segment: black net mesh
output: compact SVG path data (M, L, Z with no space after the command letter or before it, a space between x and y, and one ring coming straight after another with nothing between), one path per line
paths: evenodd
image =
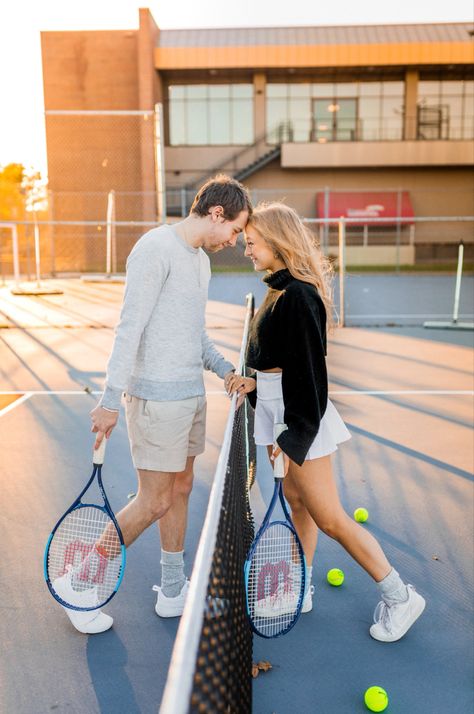
M208 585L204 616L198 651L189 712L204 714L223 712L230 714L245 714L252 709L252 636L246 612L246 599L244 579L244 561L254 536L254 525L249 503L248 492L249 480L254 476L256 451L253 441L253 411L246 401L238 410L235 415L215 550Z

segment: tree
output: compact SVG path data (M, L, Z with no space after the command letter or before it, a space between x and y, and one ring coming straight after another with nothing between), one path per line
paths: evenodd
M41 180L40 172L27 171L22 164L12 163L0 168L0 220L27 220L32 219L31 211L45 211L47 207L47 196L46 189Z

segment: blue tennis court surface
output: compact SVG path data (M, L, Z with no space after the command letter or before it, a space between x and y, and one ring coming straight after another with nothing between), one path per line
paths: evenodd
M473 386L471 336L451 332L446 343L441 332L414 327L377 329L351 328L334 332L329 345L330 396L350 428L353 438L341 447L334 460L341 497L348 512L365 505L370 515L366 527L374 533L403 577L413 583L427 599L427 611L404 639L394 644L375 643L367 633L378 597L372 580L331 540L321 535L315 560L313 612L303 615L291 634L273 641L255 640L254 660L268 660L273 668L254 680L254 713L261 714L364 712L363 693L371 684L385 687L390 697L389 714L466 713L473 709L472 671L474 663L472 633L473 552L472 451ZM122 286L84 287L73 282L63 298L12 302L8 295L0 305L7 328L0 331L0 391L5 392L0 407L1 486L0 533L4 547L0 576L2 657L0 661L0 711L24 714L48 712L152 714L159 708L178 622L155 616L153 584L159 582L159 542L152 527L129 550L124 584L106 610L115 617L112 631L89 638L76 633L49 594L42 578L42 554L47 534L90 472L89 412L97 398L84 390L100 390L121 297ZM196 549L229 404L219 379L208 376L209 417L206 454L198 459L186 546L188 573ZM228 282L229 302L222 301L220 277L212 285L207 317L210 336L227 357L236 360L242 328L243 298L247 285ZM104 467L104 482L114 509L120 508L136 488L123 419L112 438ZM257 523L262 516L274 483L264 453L259 452L258 479L251 498ZM346 578L343 587L333 588L324 581L330 567L343 568ZM7 391L28 395L6 406L14 397Z

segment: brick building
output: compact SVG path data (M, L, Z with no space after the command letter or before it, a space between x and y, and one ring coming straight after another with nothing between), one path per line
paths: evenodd
M168 216L185 213L196 185L216 169L233 174L248 184L257 199L284 198L305 217L332 216L335 210L349 215L398 213L407 217L402 240L413 245L415 260L453 257L458 239L472 241L472 224L419 225L409 232L409 216L473 215L474 62L472 26L465 23L418 25L160 30L147 9L140 9L138 30L42 32L42 47L49 178L54 218L94 220L105 216L108 191L115 190L118 220L156 220L157 212L153 109L158 102L163 105ZM94 234L88 228L76 228L75 239L88 253ZM393 242L393 232L378 230L378 242ZM122 242L124 255L135 235Z

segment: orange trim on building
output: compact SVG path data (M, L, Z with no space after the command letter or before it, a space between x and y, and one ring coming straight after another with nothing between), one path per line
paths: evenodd
M155 48L155 66L157 70L184 69L239 68L337 67L368 66L443 64L472 64L474 60L474 48L470 42L435 42L413 43L408 42L395 44L305 45L284 45L250 46Z

